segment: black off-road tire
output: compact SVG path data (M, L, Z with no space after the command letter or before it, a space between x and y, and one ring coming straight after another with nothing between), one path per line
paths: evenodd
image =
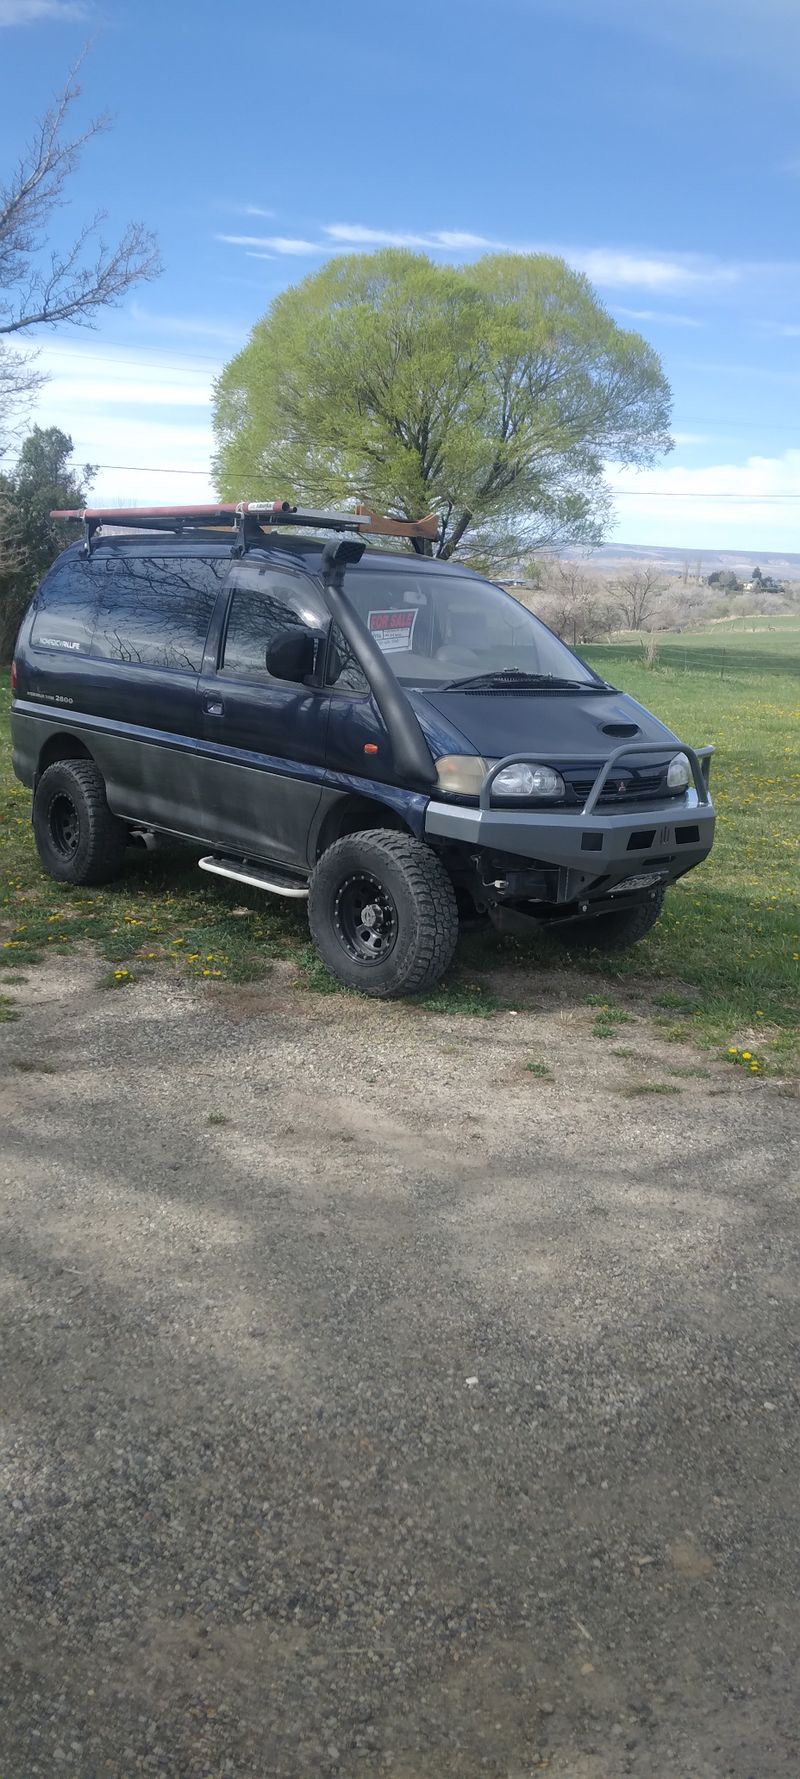
M343 984L375 998L390 998L419 992L438 981L451 961L458 936L458 914L453 887L438 859L427 845L402 833L378 829L348 835L333 844L321 857L310 879L308 911L311 934L322 961ZM361 902L375 922L373 932L358 916ZM374 956L368 953L374 942Z
M103 777L93 761L80 758L56 762L43 772L36 788L33 806L33 829L40 860L48 874L58 881L83 885L111 882L120 873L127 841L127 830L124 823L112 814L108 806Z
M647 901L608 912L593 918L572 922L562 928L554 927L553 934L566 949L596 949L610 953L623 953L644 938L657 922L662 911L665 893L664 889L658 889Z

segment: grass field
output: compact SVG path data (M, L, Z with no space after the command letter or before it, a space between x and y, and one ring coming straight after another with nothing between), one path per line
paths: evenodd
M770 628L715 631L664 638L655 667L645 667L637 638L585 651L597 669L664 719L689 745L716 744L711 783L720 821L711 860L670 891L663 920L645 942L612 966L597 953L572 962L552 943L478 937L463 941L451 979L421 1003L431 1009L488 1014L504 1002L504 977L514 970L513 1004L520 1004L520 969L530 970L533 984L555 968L596 972L609 1016L597 1018L604 1037L613 1036L613 995L625 988L645 989L664 1035L709 1046L768 1073L800 1073L800 620L771 620ZM58 886L41 873L31 837L28 794L12 775L8 739L8 680L0 682L0 967L0 1019L15 1017L13 989L20 975L51 951L66 951L79 940L92 939L108 989L132 989L142 974L167 968L205 979L247 980L265 971L275 957L293 957L310 989L334 986L311 952L303 913L293 906L202 877L185 850L153 855L132 853L122 881L109 888L86 891Z

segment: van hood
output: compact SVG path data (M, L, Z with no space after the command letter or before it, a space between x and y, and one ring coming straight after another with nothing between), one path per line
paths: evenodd
M508 755L541 753L545 762L556 763L559 757L578 756L601 763L613 749L630 739L633 751L637 742L664 742L666 752L680 746L679 738L633 698L620 692L575 691L543 692L423 692L409 689L407 693L435 759L447 754L470 753L495 761Z

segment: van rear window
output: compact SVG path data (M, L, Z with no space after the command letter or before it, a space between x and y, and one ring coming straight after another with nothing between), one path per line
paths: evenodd
M38 592L31 634L31 647L71 655L89 655L97 608L97 577L89 560L78 556L69 556L58 560Z
M185 557L143 558L107 558L101 566L99 611L91 650L94 656L123 664L156 666L184 672L200 673L207 634L218 590L230 567L229 559Z

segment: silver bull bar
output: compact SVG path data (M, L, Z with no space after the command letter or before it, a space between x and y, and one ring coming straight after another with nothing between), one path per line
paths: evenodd
M664 755L670 753L670 743L644 743L628 742L616 748L599 768L590 792L580 813L582 817L590 816L596 808L610 774L617 763L623 759L629 762L641 755ZM675 751L683 753L690 763L699 805L710 806L709 777L711 757L715 750L711 744L696 750L679 743ZM519 764L534 765L551 765L542 750L534 754L515 753L498 760L484 776L479 795L479 805L482 810L496 809L491 800L492 785L499 774L510 766ZM558 771L561 765L586 765L586 754L559 754L557 761L552 762L553 769ZM555 812L558 806L554 803L549 806Z

